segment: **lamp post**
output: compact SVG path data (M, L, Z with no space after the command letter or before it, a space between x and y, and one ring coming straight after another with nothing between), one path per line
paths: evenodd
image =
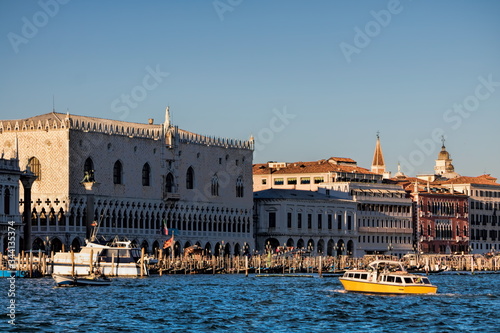
M340 260L341 262L339 266L340 267L345 268L346 265L345 264L343 255L344 253L345 248L345 244L343 242L341 245L341 256Z
M391 252L393 248L392 243L389 243L388 248L388 254L391 255Z
M71 234L70 236L70 233L65 233L65 242L67 249L71 249L70 238Z
M44 244L45 246L45 250L47 254L50 253L50 238L51 237L47 236L46 235Z

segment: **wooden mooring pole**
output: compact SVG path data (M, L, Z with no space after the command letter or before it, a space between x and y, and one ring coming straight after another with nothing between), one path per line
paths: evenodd
M72 248L71 251L71 260L72 276L75 276L75 261L74 252Z
M145 264L144 260L145 254L145 249L144 246L141 250L141 265L140 276L143 277L144 275L144 270Z

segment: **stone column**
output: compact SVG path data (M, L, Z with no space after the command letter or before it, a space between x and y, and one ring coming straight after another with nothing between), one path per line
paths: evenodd
M24 251L30 251L32 247L31 234L32 229L31 218L31 188L33 183L37 177L31 172L29 168L21 174L20 179L24 189L24 210L23 214L24 226Z

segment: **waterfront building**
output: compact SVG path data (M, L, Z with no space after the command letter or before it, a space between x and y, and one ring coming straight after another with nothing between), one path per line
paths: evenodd
M468 218L469 214L469 200L468 196L462 193L434 184L429 187L416 181L415 185L409 185L409 188L413 187L411 195L415 205L416 214L414 216L414 221L419 253L426 253L445 254L456 253L469 253L469 239L470 231Z
M500 222L497 212L500 207L500 185L495 178L490 175L483 175L476 177L461 176L456 173L449 154L446 149L443 138L443 144L436 160L434 174L424 175L419 175L415 178L407 177L401 174L390 181L403 185L412 196L415 209L414 220L416 233L415 240L419 249L424 252L439 253L456 252L481 253L500 251Z
M340 205L339 214L329 213L332 225L339 228L320 230L312 228L307 235L311 238L310 244L314 244L326 237L321 234L327 232L332 241L326 247L326 253L331 253L331 246L349 245L342 254L361 256L365 254L389 254L401 256L413 250L413 229L411 219L411 200L401 186L384 183L384 177L390 176L386 170L380 143L380 139L377 135L372 171L358 166L356 161L350 158L332 157L326 160L287 163L283 162L269 162L265 164L254 164L253 169L254 188L256 203L256 225L258 244L266 242L268 238L274 238L281 242L285 239L295 240L299 235L296 231L289 228L274 230L269 229L269 215L275 208L268 210L262 207L270 207L270 200L278 201L271 195L277 195L282 205L289 205L290 215L285 215L283 207L279 215L271 214L271 218L278 218L277 226L288 226L290 217L294 228L295 219L304 218L304 209L309 206L308 218L313 226L318 224L319 211L325 212L327 204L332 206L328 211L335 211L336 205ZM293 202L299 195L304 199L300 205ZM279 192L270 190L288 190L291 192ZM297 210L302 204L300 214ZM307 233L302 231L301 237ZM266 200L260 197L264 195Z
M313 191L317 191L321 184L333 182L348 182L381 183L383 176L361 167L357 166L357 162L351 158L335 157L330 158L317 161L305 162L295 162L291 163L283 162L271 162L253 165L253 187L254 191L260 191L268 189L291 189Z
M0 250L5 254L7 253L7 249L15 249L17 254L21 249L20 244L20 238L23 232L22 227L22 219L18 209L19 203L19 193L20 181L22 173L20 170L18 160L16 157L6 159L2 156L0 159Z
M55 251L81 247L89 236L94 221L99 224L99 235L106 238L124 236L150 251L161 247L172 231L176 230L174 250L178 251L195 244L217 255L222 251L227 254L238 253L244 244L253 245L252 204L252 165L253 141L208 137L180 129L170 123L170 112L167 107L164 123L155 124L153 118L144 124L52 112L25 119L0 121L0 142L6 156L18 156L20 165L27 166L37 177L32 186L32 207L29 212L32 219L32 241L29 247ZM167 237L162 234L164 223L170 233ZM20 211L26 210L25 202L20 202ZM16 139L20 145L16 150Z
M349 182L338 182L336 183L323 184L319 190L322 193L353 202L356 206L354 224L357 231L356 253L361 256L367 254L388 254L400 257L414 250L412 216L412 203L411 199L400 185L386 184L368 184Z
M291 249L301 249L316 254L331 255L341 255L358 256L356 243L358 239L355 222L356 216L356 204L349 200L344 200L314 191L286 189L269 189L254 192L255 232L257 250L275 249L281 246Z
M470 250L473 253L477 253L481 254L489 252L496 252L500 251L500 220L499 216L500 206L500 185L495 178L488 174L475 177L470 177L462 176L440 182L440 185L454 191L458 191L469 197L469 206Z

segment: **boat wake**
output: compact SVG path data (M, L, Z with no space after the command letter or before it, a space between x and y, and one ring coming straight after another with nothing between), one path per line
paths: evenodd
M328 290L331 292L338 293L347 294L348 292L348 291L341 289L338 289L334 290Z

